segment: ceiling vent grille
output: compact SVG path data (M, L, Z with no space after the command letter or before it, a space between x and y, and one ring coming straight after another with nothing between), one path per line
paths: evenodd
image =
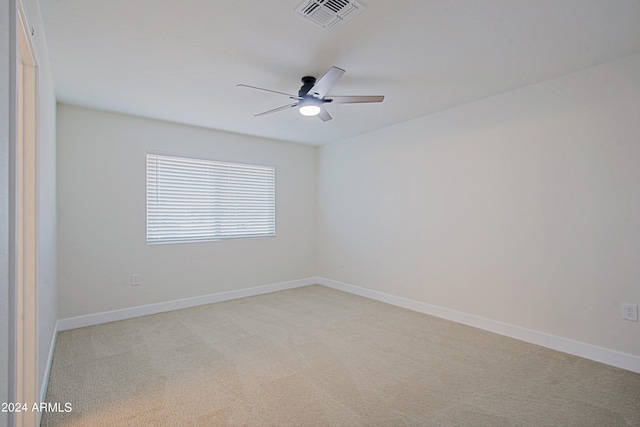
M297 13L319 26L326 29L334 29L339 27L356 16L363 11L365 7L361 4L354 0L305 0L301 5L296 8Z

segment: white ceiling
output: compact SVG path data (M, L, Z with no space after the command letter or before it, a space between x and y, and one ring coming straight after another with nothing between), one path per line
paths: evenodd
M317 145L367 132L640 52L640 0L359 0L367 9L342 27L330 32L314 25L294 12L302 0L102 0L40 0L57 97L61 102L241 133ZM386 95L383 104L327 105L334 120L324 123L316 117L302 117L295 108L258 118L252 115L287 104L288 98L235 86L240 83L296 94L303 75L321 76L332 64L347 70L328 95Z

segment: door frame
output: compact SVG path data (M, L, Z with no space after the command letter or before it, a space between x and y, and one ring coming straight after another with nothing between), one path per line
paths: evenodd
M13 401L28 404L27 412L15 412L12 424L18 427L39 425L39 412L33 410L33 405L40 402L39 389L38 325L38 225L39 221L38 206L38 139L39 111L38 105L39 79L37 58L31 37L33 31L28 22L22 0L17 0L16 5L16 25L15 98L14 135L11 139L12 193L11 203L13 219L12 262L14 291L12 300L14 319L14 347L13 351L14 363Z

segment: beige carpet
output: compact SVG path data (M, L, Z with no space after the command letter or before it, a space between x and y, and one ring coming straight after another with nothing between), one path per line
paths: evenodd
M72 404L71 413L44 413L42 426L493 426L640 426L640 375L317 285L280 292L62 332L58 336L46 401Z

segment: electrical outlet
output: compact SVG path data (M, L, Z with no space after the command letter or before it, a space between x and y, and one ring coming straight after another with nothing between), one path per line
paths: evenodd
M638 305L622 303L622 316L623 320L636 321L638 321Z
M141 284L141 279L140 274L132 274L131 277L131 285L133 286L137 286Z

